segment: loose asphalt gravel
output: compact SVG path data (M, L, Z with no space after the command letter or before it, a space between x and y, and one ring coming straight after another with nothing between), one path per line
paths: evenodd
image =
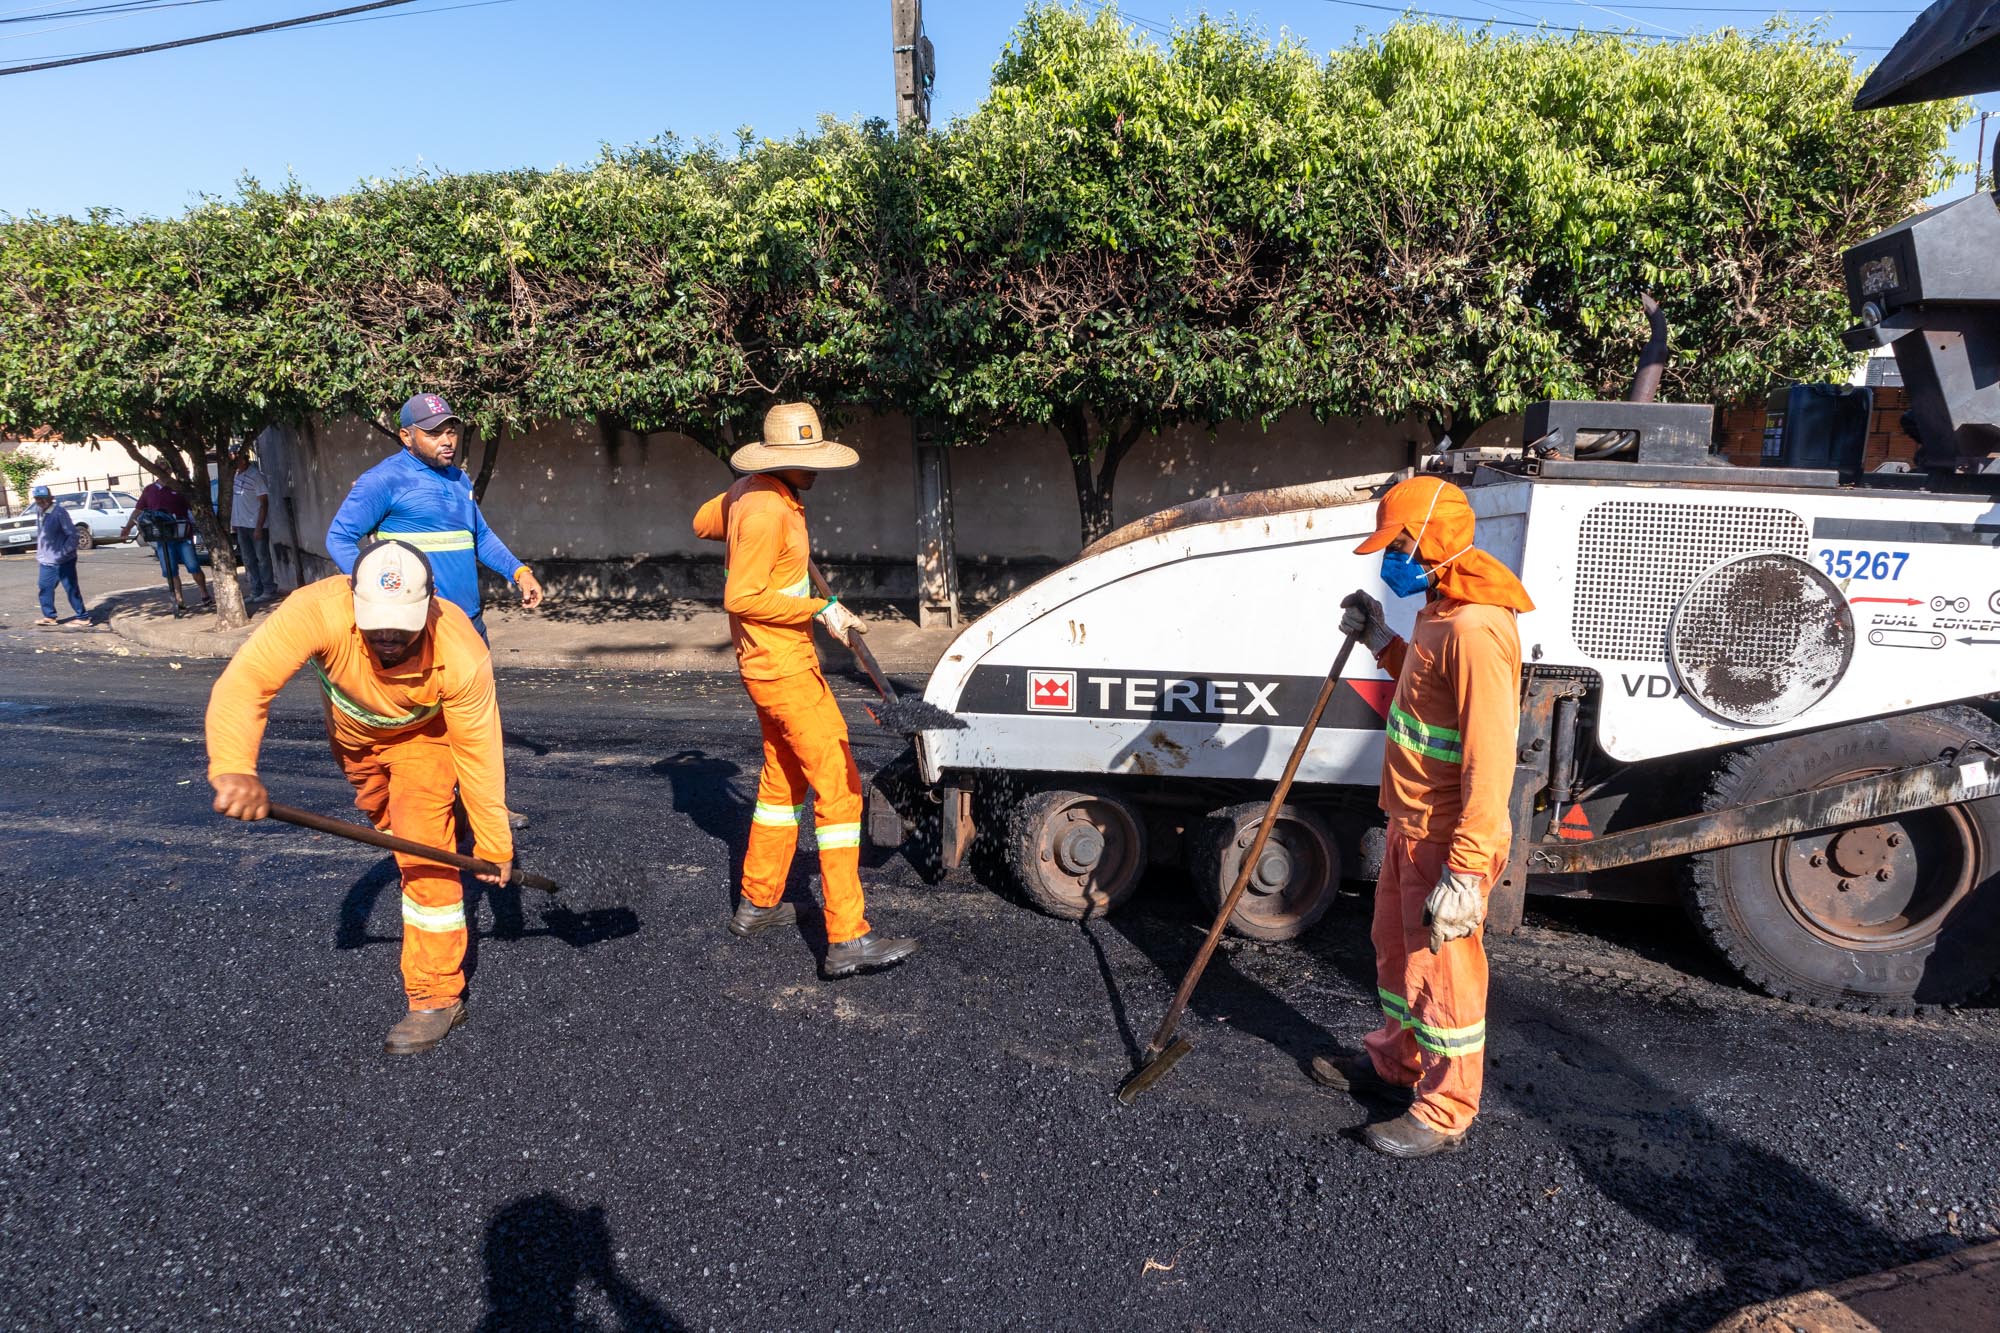
M534 816L520 856L569 887L560 902L479 888L471 1021L436 1053L392 1062L378 1048L398 1010L398 897L387 857L285 826L230 826L208 812L200 718L215 665L107 652L107 635L27 631L13 606L0 633L0 994L0 1327L189 1329L1612 1328L1699 1329L1740 1304L1993 1238L2000 1229L2000 1008L1891 1020L1798 1011L1747 993L1718 971L1675 912L1571 905L1496 948L1486 1110L1464 1153L1410 1165L1377 1158L1354 1136L1371 1112L1307 1083L1300 1062L1330 1034L1353 1040L1375 1022L1363 899L1351 898L1302 942L1227 946L1188 1020L1195 1052L1132 1109L1112 1098L1198 942L1200 913L1173 874L1160 872L1131 910L1086 928L1037 915L963 872L929 886L898 856L867 871L876 926L923 937L924 952L899 970L834 984L816 979L817 929L741 942L722 931L758 763L753 720L730 677L502 672L513 804ZM295 683L275 708L264 773L280 800L350 814L308 686ZM856 686L841 683L864 767L885 762L900 743L867 728Z

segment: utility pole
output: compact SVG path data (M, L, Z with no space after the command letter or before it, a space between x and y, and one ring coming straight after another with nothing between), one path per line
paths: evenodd
M912 438L915 478L918 597L918 622L921 628L955 627L960 623L958 578L948 449L938 443L928 422L912 419ZM898 127L903 134L921 133L928 127L935 70L933 45L923 31L921 0L891 0L892 46Z

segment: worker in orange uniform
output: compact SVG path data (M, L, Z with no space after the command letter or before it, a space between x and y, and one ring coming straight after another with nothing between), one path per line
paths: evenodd
M1343 601L1342 631L1361 637L1396 683L1391 703L1380 802L1389 819L1387 847L1376 892L1372 931L1384 1025L1365 1040L1365 1052L1329 1052L1311 1061L1312 1077L1325 1085L1365 1094L1412 1098L1407 1114L1363 1130L1368 1144L1391 1157L1416 1158L1459 1148L1477 1113L1482 1082L1488 971L1481 930L1489 895L1507 858L1511 836L1509 803L1516 759L1521 651L1515 616L1534 607L1520 581L1498 559L1474 547L1475 517L1461 489L1426 475L1393 486L1378 503L1376 529L1356 552L1383 552L1382 581L1397 596L1426 596L1409 642L1388 630L1380 602L1360 590Z
M812 793L828 946L822 974L831 979L894 965L917 951L916 940L876 936L866 920L859 871L862 807L860 779L842 716L821 672L810 629L816 620L849 646L865 627L838 599L814 596L809 572L810 548L801 495L812 488L818 472L854 467L859 457L849 446L825 440L816 410L805 404L780 404L766 414L762 441L735 450L729 464L744 477L701 507L693 523L696 536L728 543L724 600L743 683L758 712L764 758L742 875L741 900L727 928L741 938L795 922L795 908L782 900L809 788Z
M375 827L432 847L454 846L454 790L461 796L475 839L475 854L499 868L487 881L505 883L514 857L506 809L501 727L490 657L484 642L461 608L434 596L428 559L414 546L390 539L365 548L352 573L315 582L291 594L239 650L212 690L205 724L215 811L245 821L268 815L269 797L257 774L258 755L271 701L301 666L310 665L323 693L326 724L333 753L356 791L355 804ZM391 1055L413 1054L436 1046L466 1018L464 960L468 938L462 885L456 869L397 852L402 882L403 938L401 964L409 1011L389 1030L384 1049Z

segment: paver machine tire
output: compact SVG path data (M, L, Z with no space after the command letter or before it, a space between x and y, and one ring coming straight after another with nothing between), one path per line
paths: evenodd
M1013 878L1030 901L1048 914L1071 921L1101 916L1115 909L1136 891L1147 864L1146 820L1130 801L1110 791L1049 788L1031 792L1013 808L1005 843L1006 858Z
M1707 937L1743 977L1768 993L1794 1002L1891 1014L1968 999L1986 988L2000 970L2000 799L1932 808L1831 832L1750 843L1695 856L1691 864L1690 907ZM1704 809L1719 809L1933 760L1970 740L2000 748L2000 727L1972 708L1956 706L1877 719L1745 747L1723 758L1704 795Z
M1246 890L1229 920L1230 933L1269 942L1294 938L1318 922L1336 898L1342 873L1338 844L1323 820L1307 809L1289 804L1282 806ZM1263 803L1251 802L1218 810L1196 825L1191 869L1198 892L1211 910L1221 907L1267 809Z

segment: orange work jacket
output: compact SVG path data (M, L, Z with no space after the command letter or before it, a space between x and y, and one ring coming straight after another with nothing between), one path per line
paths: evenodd
M441 713L461 796L473 829L477 856L496 863L512 860L513 848L506 809L502 733L489 650L461 609L434 596L424 637L416 653L392 669L379 666L355 625L349 578L336 574L291 594L238 651L212 689L205 721L210 775L254 774L272 700L301 667L312 664L322 687L330 733L336 744L371 749L389 746Z
M724 600L742 678L749 680L772 680L819 669L812 635L812 619L829 604L812 593L809 571L810 547L802 503L788 486L769 475L751 474L741 478L726 491L702 505L693 522L696 537L727 542Z
M1513 609L1435 597L1418 614L1410 642L1397 637L1377 658L1383 669L1397 678L1389 716L1380 804L1396 830L1414 842L1449 843L1448 866L1455 871L1485 875L1499 871L1510 845L1510 803L1518 734L1521 648Z

